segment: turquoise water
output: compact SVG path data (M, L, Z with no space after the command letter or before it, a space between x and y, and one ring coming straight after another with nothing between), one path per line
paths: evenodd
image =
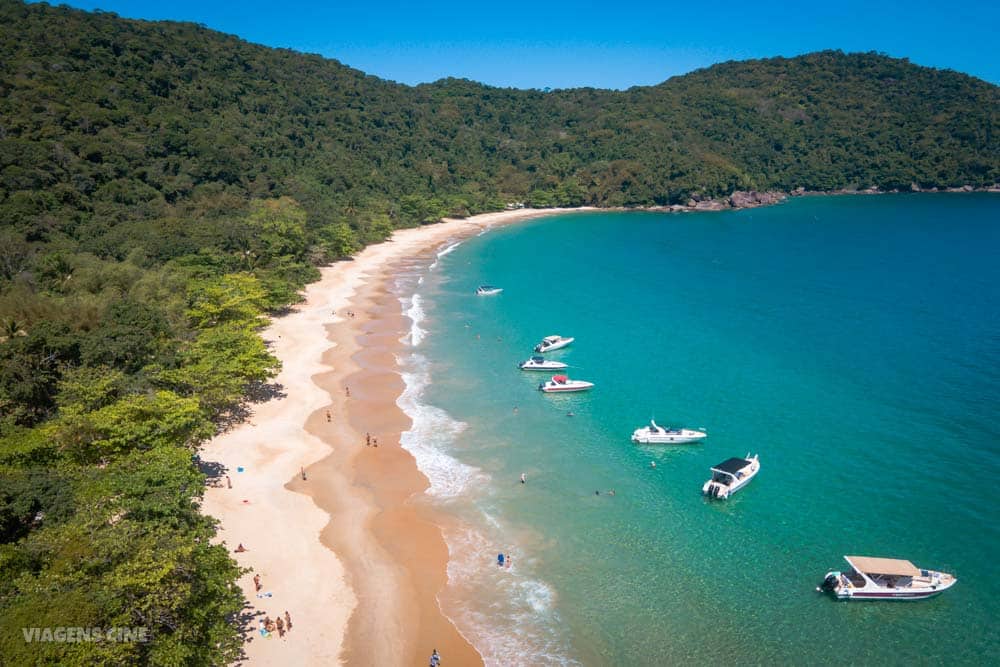
M401 277L398 288L420 331L405 364L408 389L400 403L416 420L405 440L432 481L431 501L457 518L446 534L453 557L442 605L492 664L660 665L682 663L984 663L998 656L1000 530L995 519L1000 465L1000 196L975 194L802 198L771 208L709 214L578 213L502 228L446 249L431 270ZM842 567L842 554L900 557L958 575L957 587L936 599L911 603L840 603L813 591L826 571ZM543 335L575 335L573 346L549 356L571 363L569 375L597 383L586 395L546 396L535 389L545 375L515 369ZM712 464L749 453L760 454L761 474L728 502L708 501L699 494ZM708 429L704 444L673 448L632 445L628 435L653 415L662 424ZM472 295L480 282L505 287L496 298ZM498 551L513 555L511 569L495 567Z

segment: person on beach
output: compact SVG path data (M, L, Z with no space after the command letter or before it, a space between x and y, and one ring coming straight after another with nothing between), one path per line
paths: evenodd
M366 432L366 446L371 446L371 437L370 433Z
M345 394L348 398L351 396L349 387L345 387Z
M376 437L373 437L372 440L372 446L374 447L378 447L378 442Z
M290 615L287 609L284 613L285 622L286 624L286 628L290 631L292 627L292 623Z
M283 620L279 615L276 620L276 626L279 634L279 638L283 638L285 633L285 626Z
M253 578L253 581L255 585L255 590L259 592L262 588L262 586L259 574L255 574Z
M439 667L441 660L440 655L435 648L432 652L429 663L429 667Z
M301 478L303 481L307 480L307 476L304 470L304 467L300 467L300 472Z
M232 489L232 485L230 477L227 474L226 479L227 487L228 489Z
M331 414L329 410L327 410L326 413L326 420L327 422L331 422L332 420Z
M237 548L235 550L236 553L242 553L247 551L247 550L242 543L239 543Z
M520 476L520 482L523 484L527 483L526 482L526 474L522 472Z

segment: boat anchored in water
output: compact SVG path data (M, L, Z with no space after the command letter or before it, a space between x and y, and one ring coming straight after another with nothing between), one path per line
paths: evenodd
M564 337L557 335L550 335L552 336L547 336L538 344L534 347L534 351L538 353L548 352L563 348L571 344L575 339L572 337Z
M503 288L497 287L490 285L481 285L476 289L476 294L481 296L488 295L493 295L501 293L503 290Z
M746 458L733 457L711 468L713 475L703 486L703 494L713 498L725 499L746 485L759 471L759 454L750 458L749 453Z
M907 560L857 556L843 556L852 569L848 572L831 571L827 573L817 591L833 593L838 599L853 600L919 600L937 595L953 586L958 581L953 575L919 568Z
M706 437L705 431L679 428L665 428L656 424L655 420L651 420L650 425L635 430L631 438L632 442L642 444L680 444L696 442Z
M565 369L568 365L564 363L552 360L548 360L540 356L534 356L517 365L521 370L532 371L552 371Z
M563 393L583 391L590 389L595 385L591 382L576 380L571 380L567 375L555 375L548 381L544 382L539 385L539 390L546 393Z

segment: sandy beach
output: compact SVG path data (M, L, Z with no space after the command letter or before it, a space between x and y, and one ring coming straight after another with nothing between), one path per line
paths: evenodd
M239 580L246 599L247 638L245 663L317 665L335 662L369 665L424 664L435 647L449 665L483 664L479 654L442 613L436 597L446 582L448 551L441 533L442 518L412 499L429 485L399 440L411 423L395 403L404 388L394 357L409 326L397 298L386 291L386 278L408 262L420 262L443 243L479 233L482 229L561 212L557 209L521 210L487 214L396 232L388 242L366 248L353 259L323 268L321 280L306 287L303 301L287 315L274 319L262 334L283 366L275 381L282 389L276 398L253 406L249 420L208 442L202 450L203 461L222 470L206 491L202 510L221 521L217 539L225 543L241 566L253 569ZM259 620L287 613L292 619L292 630L264 638L257 630ZM377 447L366 443L366 432L377 439Z

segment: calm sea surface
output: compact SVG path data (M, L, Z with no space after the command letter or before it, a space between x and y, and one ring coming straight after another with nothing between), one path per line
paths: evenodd
M722 664L901 663L981 664L997 660L1000 576L1000 195L945 194L801 198L771 208L708 214L580 213L523 223L444 248L433 268L400 277L396 287L415 324L404 366L407 389L399 403L415 420L404 440L432 482L431 501L456 518L446 534L453 557L442 605L492 664L660 665L711 661ZM898 557L958 575L958 585L937 599L909 603L838 602L813 590L828 569L841 569L843 554ZM548 397L535 389L545 375L516 369L538 340L551 333L577 337L573 346L548 356L570 363L570 376L597 383L590 393ZM708 501L699 494L712 464L759 452L762 472L730 501ZM635 446L628 435L652 416L661 424L707 429L708 439L696 446ZM481 282L504 287L495 298L472 294ZM511 555L512 568L496 568L498 552Z

